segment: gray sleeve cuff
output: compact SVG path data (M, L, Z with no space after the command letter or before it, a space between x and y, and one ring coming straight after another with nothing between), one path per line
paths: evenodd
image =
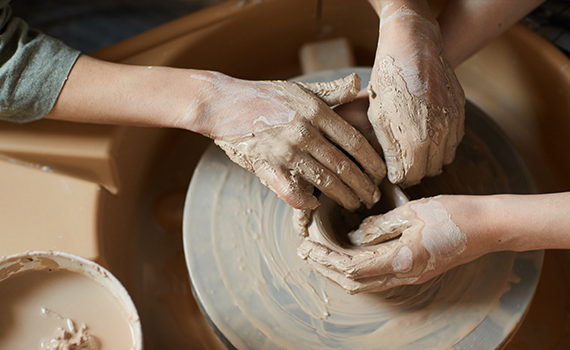
M6 6L0 10L0 87L0 120L5 120L22 123L40 119L49 113L53 107L61 91L69 73L80 53L80 52L67 46L58 40L47 36L34 29L30 29L24 21L16 17L11 17L10 7Z

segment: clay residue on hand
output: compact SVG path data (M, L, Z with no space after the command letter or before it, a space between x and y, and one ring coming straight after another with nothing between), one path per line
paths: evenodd
M441 36L437 22L428 11L415 12L420 8L410 4L397 7L384 3L382 7L378 46L369 86L369 94L370 106L368 116L383 151L387 167L388 177L391 182L409 186L419 183L426 176L435 176L441 172L442 165L449 164L454 158L456 149L463 135L464 110L465 100L463 91L452 68L445 58Z
M358 94L360 80L357 75L353 74L345 78L333 82L308 84L283 81L266 82L279 97L278 102L294 115L291 119L274 121L268 117L260 116L254 119L251 132L238 135L215 136L215 143L222 148L233 161L258 176L264 185L271 189L297 209L314 209L320 204L312 194L314 186L348 210L354 210L360 207L362 202L369 208L380 199L380 192L377 186L385 174L384 165L380 157L362 135L339 116L332 111L328 105L336 105L352 99ZM354 160L345 155L342 150L351 155Z
M401 206L387 213L366 218L358 229L348 234L351 241L357 247L351 248L342 247L326 236L333 234L319 225L309 226L309 238L299 247L298 254L318 272L340 285L350 293L376 292L407 284L415 284L424 283L456 265L467 246L467 237L451 219L450 215L441 202L433 199L424 199ZM329 216L320 220L333 220Z
M370 216L365 218L357 230L349 233L349 238L352 244L356 246L368 245L372 245L387 241L401 235L405 230L410 228L413 224L415 216L409 209L404 215L396 217L390 212L384 215L378 216Z
M375 74L379 80L376 84L370 83L369 88L369 93L372 100L368 114L376 133L383 148L385 160L388 166L388 177L392 183L401 183L405 186L410 186L416 184L425 176L435 176L442 170L438 167L434 168L429 166L430 162L434 164L448 164L453 160L456 148L463 135L463 128L457 128L458 123L463 124L463 112L464 98L459 83L445 82L455 99L454 105L446 106L438 106L427 100L410 93L401 70L395 63L393 57L387 56L382 59ZM440 57L447 73L455 76L450 66L444 58ZM373 102L378 98L382 102ZM377 91L380 87L384 91Z
M361 81L359 76L354 73L346 77L334 81L310 83L297 82L297 83L313 93L331 107L352 101L359 92L361 85Z
M425 203L421 201L410 205L411 209L415 211L418 216L424 223L421 234L421 240L423 245L430 255L427 264L426 271L435 270L438 266L451 264L456 261L460 261L459 257L467 248L467 237L452 220L451 216L443 204L437 200L430 199Z

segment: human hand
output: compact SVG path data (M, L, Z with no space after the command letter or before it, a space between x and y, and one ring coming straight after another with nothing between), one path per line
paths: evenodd
M312 194L314 185L326 195L349 210L356 210L363 203L369 207L379 200L380 194L378 186L385 174L384 162L362 135L331 110L330 106L336 105L352 100L359 90L359 78L355 75L329 83L308 84L285 81L248 81L236 79L218 73L206 72L196 78L211 83L204 109L198 115L194 129L213 138L233 161L257 175L265 185L274 191L287 203L297 209L314 209L320 204ZM351 160L343 151L347 152L355 161Z
M453 70L447 61L442 50L442 41L437 22L432 17L425 0L417 1L399 1L402 5L386 1L382 2L381 13L380 36L369 88L370 100L368 115L382 149L387 167L388 178L393 183L400 183L404 186L409 186L419 183L424 176L432 176L440 174L443 165L451 163L454 158L456 149L463 135L465 97Z
M367 217L357 230L349 234L350 241L356 246L351 249L327 246L310 240L304 241L298 250L298 254L304 259L318 272L334 281L350 293L371 292L378 292L402 285L423 283L458 265L471 261L493 249L492 240L486 240L486 235L477 233L477 224L473 225L472 214L478 209L472 196L441 196L410 202L382 215Z
M376 135L373 127L368 118L367 113L370 105L368 91L367 89L362 89L352 101L338 106L334 108L334 111L363 135L377 152L378 154L382 155L383 151Z

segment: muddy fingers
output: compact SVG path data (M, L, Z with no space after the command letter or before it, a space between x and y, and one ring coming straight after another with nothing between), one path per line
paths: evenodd
M314 159L328 168L332 172L350 188L368 208L372 207L380 198L380 190L361 170L361 169L342 152L327 141L324 137L320 135L314 138L314 142L308 150L306 151L312 155Z
M329 82L306 83L298 82L298 84L309 90L331 107L353 101L361 89L361 82L360 78L357 74L353 73L346 77Z
M463 134L464 98L463 92L453 70L443 55L441 36L436 22L424 0L397 7L393 6L382 8L379 41L369 89L370 93L370 105L368 116L384 152L388 176L391 182L409 186L419 183L424 176L433 176L440 173L443 165L451 162Z
M384 165L380 157L361 134L333 111L323 100L335 104L354 99L359 90L359 78L355 75L330 83L306 84L284 81L264 81L258 82L238 80L213 72L205 72L195 78L205 82L207 93L203 97L210 104L198 111L224 117L212 118L213 122L202 117L204 123L212 122L207 135L215 139L233 161L257 175L265 185L274 191L287 203L298 209L313 209L320 204L311 192L313 185L348 210L356 210L363 203L369 207L378 201L380 194L377 185L384 176ZM322 99L309 90L320 90Z
M383 290L400 285L422 283L462 263L470 261L481 255L481 245L468 246L468 236L462 232L452 218L444 202L459 213L460 218L470 218L464 214L465 209L461 207L469 202L455 196L443 196L436 199L426 199L410 202L386 214L368 218L357 231L351 234L358 244L371 244L366 248L350 248L337 246L331 243L322 244L306 239L298 249L298 255L307 261L309 265L324 276L334 281L351 293L377 291Z
M312 120L312 123L330 140L336 145L352 156L373 181L377 186L386 175L385 165L380 156L369 143L364 136L334 112L331 109L327 114L326 118L317 118Z

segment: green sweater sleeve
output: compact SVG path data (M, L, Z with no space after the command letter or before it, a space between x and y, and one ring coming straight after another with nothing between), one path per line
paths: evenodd
M70 48L61 42L29 27L22 19L12 16L12 12L8 4L10 0L0 0L0 120L5 120L22 123L39 119L48 114L53 107L58 97L70 71L80 52Z

